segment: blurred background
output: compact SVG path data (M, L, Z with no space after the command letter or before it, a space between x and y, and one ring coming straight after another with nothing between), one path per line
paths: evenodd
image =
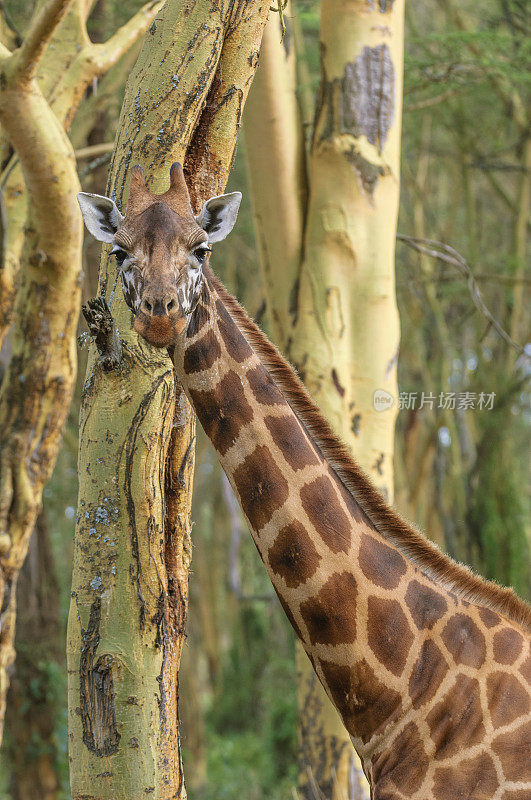
M400 407L395 440L395 504L453 556L529 598L528 527L526 523L526 488L528 484L529 406L525 358L507 344L475 303L466 271L397 241L396 275L401 334L398 374ZM529 98L531 40L527 4L518 0L409 0L406 9L404 96L399 235L442 241L459 252L476 281L485 307L516 343L529 341L527 305L530 276L525 270L525 242L529 231L530 133L521 129L510 101L503 104L493 88L500 82L515 104ZM193 541L188 632L180 674L182 743L186 781L190 800L235 798L291 800L297 780L295 641L210 445L198 430L192 537ZM5 743L0 759L0 798L20 800L31 797L23 781L28 758L38 760L52 784L58 776L57 800L69 797L67 767L65 632L69 597L76 501L76 465L79 400L85 369L88 339L81 322L77 387L53 478L44 490L44 505L18 587L17 664L9 695ZM136 43L105 77L89 86L71 129L84 191L104 193L110 150L82 150L113 142L126 78L140 46ZM230 237L216 249L213 267L267 333L270 325L259 270L248 186L244 140L241 136L228 190L239 189L244 195L237 225ZM290 9L303 40L306 66L299 90L313 96L319 81L319 2L296 0ZM103 41L141 5L139 1L98 0L88 22L92 41ZM83 299L96 295L99 245L87 234L84 246ZM33 6L24 0L0 3L4 29L23 32ZM474 408L428 401L441 393L472 396ZM0 356L4 365L9 356L9 339ZM294 25L287 16L287 37Z

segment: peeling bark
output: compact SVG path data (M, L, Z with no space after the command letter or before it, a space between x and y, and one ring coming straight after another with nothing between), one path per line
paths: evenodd
M82 645L80 652L80 712L83 729L83 741L87 748L98 756L109 756L117 751L121 736L117 731L113 688L112 657L104 655L96 659L97 648L100 643L101 598L97 595L92 603L87 630L81 628Z
M387 42L372 48L365 46L355 60L345 64L342 77L327 80L325 72L322 76L316 113L318 117L322 115L325 121L319 132L319 142L340 134L348 134L356 137L365 136L369 143L376 146L380 154L393 123L395 103L395 77L392 59Z

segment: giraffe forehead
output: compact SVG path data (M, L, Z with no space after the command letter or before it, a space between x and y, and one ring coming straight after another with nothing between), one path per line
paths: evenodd
M132 218L126 217L122 226L115 234L115 242L120 246L149 254L165 249L174 253L187 253L192 249L202 243L207 241L207 234L197 223L192 215L179 215L163 202L155 202L141 213Z

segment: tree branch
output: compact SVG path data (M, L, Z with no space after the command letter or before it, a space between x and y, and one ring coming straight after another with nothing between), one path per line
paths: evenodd
M159 11L164 5L164 0L150 0L133 16L110 37L104 44L90 44L89 49L91 60L96 69L96 74L106 73L145 32Z
M28 31L21 46L13 55L13 74L27 82L34 77L38 64L44 53L54 32L74 0L48 0L32 18Z
M112 152L114 147L114 142L107 142L84 147L76 150L75 155L77 161L96 157L107 154Z
M469 266L465 260L455 249L448 245L437 241L426 239L420 239L403 235L397 234L397 240L405 243L416 251L437 259L457 268L466 279L471 296L475 306L481 312L503 340L519 354L524 353L524 348L513 340L487 308L484 303L475 278Z

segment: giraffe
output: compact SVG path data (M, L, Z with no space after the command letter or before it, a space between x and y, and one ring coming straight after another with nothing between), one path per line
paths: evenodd
M226 237L234 225L242 195L238 192L210 199L194 218L181 164L172 165L169 190L158 196L146 188L142 169L133 166L125 218L110 198L83 193L78 197L88 230L100 240L112 244L120 269L126 302L134 313L134 329L154 346L172 348L176 372L237 496L261 558L285 612L328 695L337 708L359 754L375 800L527 800L531 797L530 608L510 590L485 581L446 556L387 505L331 430L293 370L216 277L209 264L210 245Z

